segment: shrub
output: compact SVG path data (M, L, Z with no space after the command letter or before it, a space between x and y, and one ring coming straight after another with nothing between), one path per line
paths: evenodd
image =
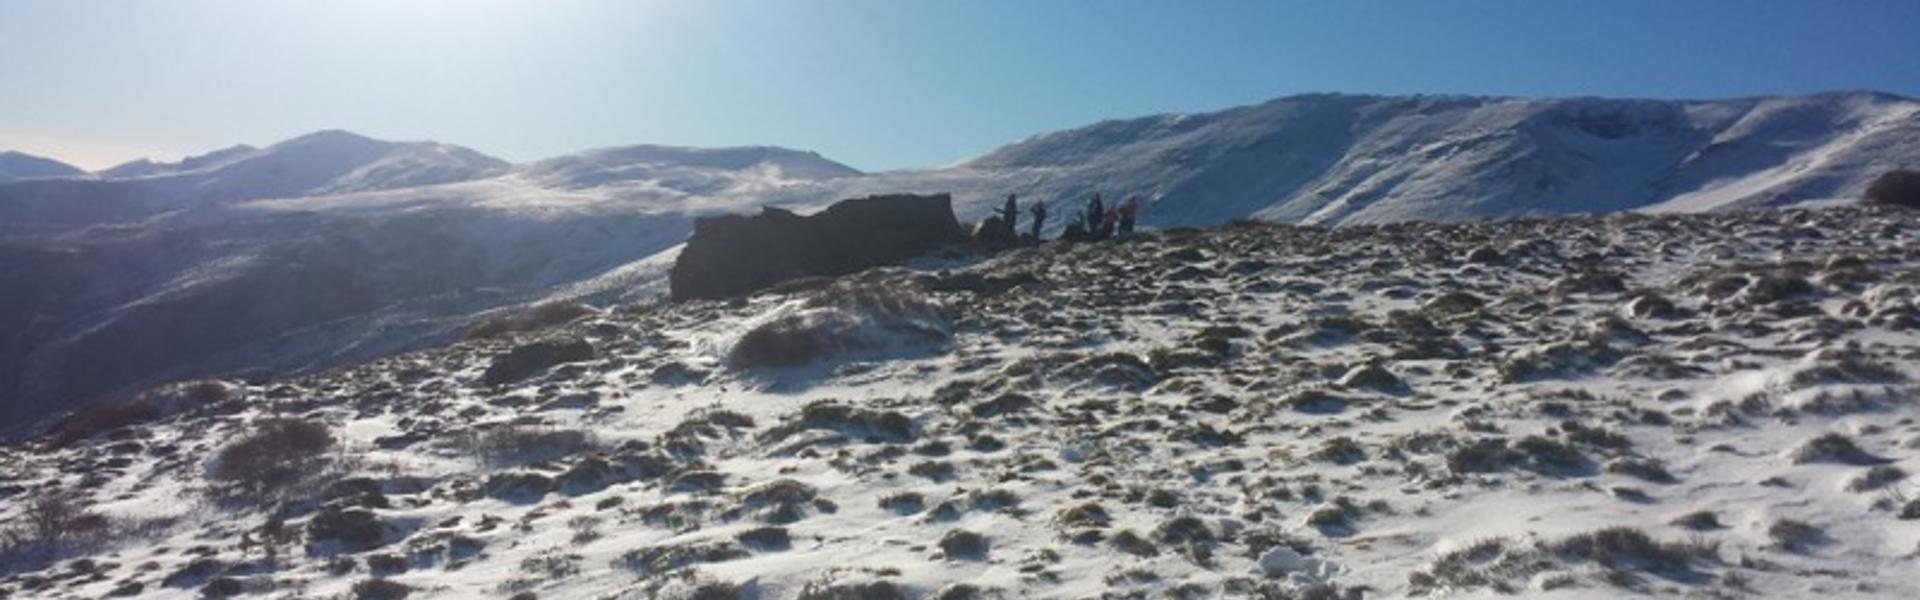
M481 377L481 383L490 386L497 386L521 381L539 374L559 365L593 360L598 355L595 347L589 342L578 339L562 339L536 342L515 347L505 353L495 356Z
M540 424L509 423L472 430L460 440L465 449L485 465L491 467L562 458L591 450L598 445L598 440L588 431L572 429L562 429Z
M107 518L88 509L78 495L68 491L49 488L45 488L29 494L22 503L22 512L7 531L0 533L13 546L74 541L98 536L105 533L109 524Z
M749 553L739 547L734 542L696 542L645 547L629 551L613 562L613 566L625 568L643 577L669 572L696 564L730 561L750 557Z
M1674 573L1688 572L1696 561L1712 559L1717 553L1717 547L1683 542L1662 542L1655 540L1642 530L1628 527L1610 527L1591 532L1573 535L1552 545L1552 549L1562 556L1592 561L1611 569Z
M412 591L411 587L402 583L386 579L368 579L356 583L352 589L354 597L358 600L401 600L408 597Z
M316 543L332 543L344 550L357 552L381 546L388 541L390 526L372 511L359 508L346 509L335 506L317 514L308 521L306 529L310 541Z
M1847 489L1853 492L1865 492L1883 488L1906 479L1909 475L1898 467L1890 465L1880 465L1871 468L1866 472L1849 481Z
M1872 454L1860 448L1849 438L1836 432L1828 432L1803 443L1790 453L1791 462L1795 465L1820 463L1843 464L1865 466L1883 464L1891 461Z
M1782 518L1774 522L1768 529L1768 534L1778 548L1792 552L1799 552L1824 540L1825 536L1821 529L1807 523L1791 519Z
M576 302L550 302L533 306L523 310L485 318L460 329L459 336L462 341L503 336L512 333L538 330L564 324L595 313L594 309Z
M1908 170L1892 170L1879 176L1867 187L1865 198L1872 203L1911 208L1920 208L1920 172Z
M60 419L47 430L48 440L54 445L63 447L121 427L152 421L162 416L159 407L142 399L136 399L128 401L108 403L81 408Z
M986 537L978 533L962 529L954 529L947 532L938 543L947 559L984 560L989 548L989 542Z
M133 397L80 408L63 417L48 428L45 434L53 445L62 447L115 429L154 421L194 407L224 402L234 398L235 390L234 385L218 380L207 379L173 383L154 388Z
M211 473L212 478L239 484L251 491L271 491L285 488L304 479L315 471L314 467L324 460L324 453L335 446L336 438L324 423L302 419L277 417L258 420L253 423L253 429L219 451Z
M746 368L799 366L843 353L907 350L928 346L943 346L951 337L952 318L946 309L910 288L840 286L821 291L802 301L785 304L772 311L737 339L729 353L729 361L736 366Z
M905 600L910 597L905 590L890 581L878 580L855 582L837 582L817 580L809 582L803 587L798 596L798 600Z

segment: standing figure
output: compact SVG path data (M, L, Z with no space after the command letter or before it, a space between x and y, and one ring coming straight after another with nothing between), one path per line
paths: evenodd
M1109 208L1103 217L1100 229L1099 237L1103 239L1110 237L1114 234L1119 221L1119 214L1118 203L1114 206Z
M1137 195L1129 197L1121 206L1119 212L1119 231L1122 235L1134 233L1137 214L1139 208Z
M1099 233L1105 210L1104 206L1098 193L1094 193L1088 202L1085 215L1087 233L1091 235L1096 239L1103 238Z
M999 212L1002 221L1000 224L1003 229L1005 239L1010 242L1017 241L1016 225L1017 219L1017 206L1015 194L1009 194Z
M1032 237L1035 242L1041 241L1042 230L1047 214L1047 210L1043 201L1035 201L1030 209L1031 215L1031 231Z

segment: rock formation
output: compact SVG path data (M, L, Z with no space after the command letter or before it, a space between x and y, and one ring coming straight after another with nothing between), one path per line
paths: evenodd
M839 201L820 213L807 216L768 206L757 216L727 215L697 220L693 233L670 272L670 291L675 300L724 298L752 292L780 282L803 277L841 275L899 261L966 238L954 215L949 194L933 195L885 195Z

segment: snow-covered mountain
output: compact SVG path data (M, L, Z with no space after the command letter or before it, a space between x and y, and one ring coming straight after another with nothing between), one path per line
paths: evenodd
M66 406L177 378L217 373L294 374L440 341L477 315L546 300L632 301L654 292L696 217L773 205L807 212L843 198L885 193L952 193L962 219L982 218L1009 192L1054 204L1054 231L1090 193L1142 195L1145 226L1209 225L1245 217L1322 225L1635 210L1658 212L1785 206L1851 198L1884 169L1920 167L1920 102L1873 92L1708 101L1305 95L1211 113L1116 120L1032 137L951 166L864 174L810 152L771 148L696 149L653 146L612 147L515 166L443 143L389 143L332 130L260 148L236 147L173 164L136 163L110 169L93 180L33 180L0 186L0 418L16 423Z
M678 245L696 214L746 210L784 188L858 172L808 153L766 148L703 150L644 147L597 150L513 168L440 144L395 144L327 131L256 150L225 151L218 160L194 159L140 177L86 182L92 195L57 198L86 207L105 204L125 212L48 211L46 187L0 185L0 211L37 211L39 227L0 227L0 423L23 425L75 398L97 399L134 391L158 381L209 373L276 374L313 370L445 340L481 312L538 301L562 291L568 297L641 293L629 286L583 285ZM357 191L272 197L262 190L316 189ZM665 267L640 272L634 285L648 286ZM404 185L404 181L463 179L434 185Z
M1920 167L1920 101L1883 94L1856 92L1711 101L1489 98L1485 97L1306 95L1211 113L1118 120L1033 137L942 170L879 175L859 183L870 189L956 190L978 217L1007 191L1076 205L1094 191L1111 198L1138 193L1146 203L1145 222L1161 225L1205 225L1248 216L1283 222L1331 225L1409 220L1450 220L1531 214L1570 214L1624 210L1687 211L1776 206L1857 197L1872 177L1888 169Z
M30 179L37 179L84 176L85 172L75 167L55 160L14 151L0 151L0 183Z
M466 148L431 142L388 142L341 131L321 131L260 148L241 145L170 164L141 160L110 168L90 178L23 181L0 187L0 232L46 232L136 221L207 204L270 198L299 197L408 188L470 180L505 172L510 164Z
M95 173L99 177L106 179L122 179L157 176L210 169L258 152L260 150L252 145L240 144L204 154L185 158L173 163L159 162L144 158L123 163Z

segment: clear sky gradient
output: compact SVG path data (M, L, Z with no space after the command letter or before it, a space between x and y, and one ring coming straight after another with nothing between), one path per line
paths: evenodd
M542 0L192 0L178 1L0 0L0 149L19 149L96 169L139 156L172 159L237 143L265 144L319 129L342 128L385 139L446 141L519 162L597 147L638 143L708 146L764 144L810 149L864 170L933 166L975 155L1032 134L1117 117L1212 110L1301 92L1405 93L1700 98L1861 89L1920 96L1920 0L1381 1L1095 0Z

